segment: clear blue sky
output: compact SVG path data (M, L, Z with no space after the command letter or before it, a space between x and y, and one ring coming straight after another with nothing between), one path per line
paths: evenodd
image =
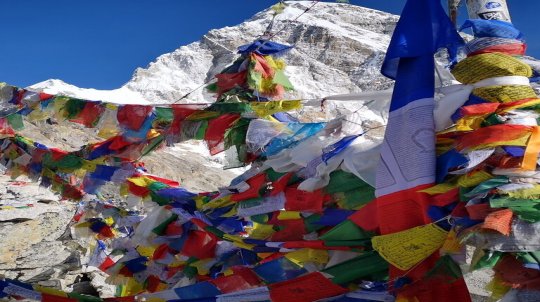
M145 67L160 55L197 40L210 29L235 25L250 17L257 12L274 4L277 0L101 0L85 1L63 0L2 0L2 12L0 21L3 37L0 52L0 81L19 86L26 86L51 78L57 78L78 86L105 89L117 88L130 79L136 67ZM529 54L540 58L540 36L537 32L538 22L536 18L540 12L540 0L508 0L515 23L525 34L529 43ZM350 0L351 3L399 14L406 0Z

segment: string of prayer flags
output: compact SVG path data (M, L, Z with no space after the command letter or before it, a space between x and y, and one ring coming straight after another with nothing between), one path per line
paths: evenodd
M257 98L242 103L234 102L220 102L212 104L174 104L169 107L130 104L122 105L67 97L36 93L25 89L4 85L6 93L1 101L16 107L5 117L1 118L3 137L15 136L15 130L21 130L24 126L22 116L31 121L43 121L53 116L58 122L67 121L78 123L90 128L97 128L99 136L108 140L87 148L94 149L94 157L113 154L123 159L136 160L166 142L170 144L192 139L205 140L213 154L221 152L227 148L236 147L238 159L242 164L252 161L248 156L244 138L249 124L254 117L267 118L275 122L271 116L285 111L296 110L302 106L299 100L272 100ZM228 122L224 121L223 115L228 113L248 116L250 118L232 119Z
M462 29L472 28L475 38L466 45L467 57L455 65L451 71L457 80L473 87L469 98L452 116L452 125L437 134L437 147L439 151L438 188L448 187L453 196L443 205L450 210L451 233L455 239L447 239L442 251L452 251L459 254L460 245L472 245L477 249L471 265L472 269L494 269L495 276L487 289L492 292L492 298L506 300L535 287L535 270L531 270L527 265L535 266L534 254L540 247L526 243L522 234L528 233L529 241L534 239L538 211L536 205L537 193L536 184L538 167L537 106L538 97L528 80L534 76L531 67L523 57L526 47L521 32L508 22L478 19L466 21ZM435 199L444 199L445 191L428 189Z

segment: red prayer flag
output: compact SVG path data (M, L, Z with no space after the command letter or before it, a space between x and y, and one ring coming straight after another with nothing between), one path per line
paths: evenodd
M116 264L115 263L109 256L106 256L105 260L101 263L99 267L98 267L101 271L106 272L106 270Z
M215 76L217 79L218 93L221 94L236 87L237 86L241 87L245 85L247 80L247 71L243 71L238 73L226 73L218 74Z
M377 214L380 225L380 233L383 235L398 232L430 223L432 222L428 215L428 208L430 204L430 195L418 192L430 187L432 185L422 185L407 190L403 190L376 198L377 208Z
M284 241L298 241L303 240L303 236L306 232L304 220L300 219L293 220L286 220L280 221L280 226L284 226L283 230L278 231L272 235L270 241L275 241L279 242Z
M144 176L165 184L172 187L177 187L181 184L179 182L172 180L160 177L153 175L145 174Z
M208 126L205 133L204 139L208 146L211 155L214 155L224 150L224 143L223 143L225 132L232 127L233 124L240 118L240 114L224 114L209 121Z
M191 230L189 235L182 248L181 254L190 257L195 257L199 259L203 259L212 258L215 256L215 251L217 240L216 236L206 232L197 230Z
M247 180L246 181L250 188L243 192L237 194L233 194L231 198L231 200L235 201L239 201L256 198L259 197L259 191L266 182L267 182L265 174L259 174Z
M131 130L135 130L135 131L139 130L150 113L152 112L153 108L152 106L142 105L135 105L130 104L126 105L119 106L117 113L117 117L119 124Z
M238 275L231 275L227 276L223 276L209 281L209 282L215 285L221 292L225 294L237 291L249 289L253 287L250 283L245 280L242 276Z
M40 101L48 100L49 99L54 97L54 95L49 94L41 92L39 94Z
M461 114L464 116L472 116L488 114L495 112L499 107L501 103L480 103L482 104L477 104L473 105L465 106L460 109Z
M183 121L192 114L209 106L206 104L173 104L172 106L174 118L169 130L170 134L179 134L181 130L181 126Z
M471 300L466 284L463 278L460 279L450 283L445 282L441 282L437 280L430 280L418 282L413 285L400 289L400 293L398 297L408 297L417 299L411 301L426 301L449 302L470 302Z
M261 283L261 281L259 277L249 268L244 266L235 266L231 268L231 269L235 275L243 276L242 277L243 279L251 285L257 285Z
M510 43L508 44L496 45L484 48L475 52L473 52L467 55L469 57L481 54L490 53L496 53L494 52L506 54L512 56L522 56L526 53L527 45L524 43Z
M531 290L540 290L540 271L533 269L524 267L522 262L518 260L515 256L511 255L506 255L501 259L493 269L498 277L502 280L504 284L510 286L514 288L526 289Z
M282 192L286 189L288 183L294 174L295 173L290 172L282 176L271 184L273 188L269 195L273 196L277 195Z
M314 212L319 213L323 211L323 206L324 194L322 189L317 190L313 192L309 192L298 189L294 187L290 187L285 190L286 201L285 204L285 209L290 211Z
M77 302L78 300L76 299L54 295L43 293L40 295L42 296L41 301L44 302Z
M489 204L485 203L483 204L479 204L466 206L466 209L469 215L470 219L477 220L483 220L487 217L489 213L490 213L497 210L496 209L492 209Z
M432 197L433 201L431 205L435 206L442 207L446 206L454 202L459 201L459 189L457 188L449 191L445 193L439 194Z
M367 231L375 232L379 233L379 224L377 212L377 203L376 199L367 204L347 218L363 229Z
M89 128L94 127L97 122L101 116L105 109L101 103L97 102L86 102L85 106L81 111L76 118L70 120L73 122L81 124Z
M127 297L121 297L107 298L102 299L107 302L132 302L136 301L135 298L135 296L131 296Z
M275 302L309 302L340 295L346 293L348 290L340 286L333 283L320 272L314 272L294 279L276 283L269 286L271 300Z
M128 183L128 188L129 192L136 196L142 197L146 197L150 192L150 190L145 187L143 187L139 186L128 180L127 185Z
M456 144L456 150L460 151L471 147L493 143L516 140L527 134L532 132L533 127L520 125L501 124L486 127L478 129L473 132L464 135L457 139Z

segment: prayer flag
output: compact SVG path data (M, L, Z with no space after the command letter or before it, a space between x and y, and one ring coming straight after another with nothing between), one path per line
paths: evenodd
M436 164L435 131L433 112L434 106L435 79L434 74L435 70L434 55L440 48L446 48L450 54L451 60L455 60L457 49L463 42L438 0L408 0L393 35L381 70L382 74L396 81L391 102L387 128L381 150L381 157L376 176L377 215L380 232L384 235L393 233L429 223L430 219L427 215L429 197L418 191L436 183ZM443 286L433 286L430 295L415 295L419 302L438 300L443 293ZM405 273L392 267L390 278L400 277ZM418 270L429 269L421 265Z

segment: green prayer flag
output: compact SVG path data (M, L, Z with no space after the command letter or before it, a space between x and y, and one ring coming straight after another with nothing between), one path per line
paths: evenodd
M337 170L330 173L330 180L328 185L324 189L326 193L331 194L359 189L365 189L370 188L375 189L369 185L355 175L351 173L341 170Z
M51 153L46 153L43 158L43 165L47 167L52 170L55 169L60 169L66 171L72 171L81 168L83 164L83 159L77 156L72 154L68 154L64 156L58 160L54 160Z
M490 199L490 208L509 208L516 215L522 220L533 223L540 222L540 199L522 199L506 197L499 197Z
M214 103L206 110L210 111L216 111L222 113L241 113L250 112L252 111L250 106L249 103L225 102L216 102L218 103Z
M198 271L196 267L188 266L186 266L183 270L184 275L189 278L193 278L197 275Z
M208 126L208 121L204 120L202 121L200 121L200 125L197 130L197 132L194 139L201 140L203 140L205 136L206 130Z
M174 214L160 224L152 230L152 232L160 236L165 234L165 232L169 224L177 220L178 216L179 215Z
M482 122L481 126L484 127L492 126L495 125L504 124L504 120L500 115L496 114L491 114L485 118Z
M315 223L320 219L321 215L317 214L312 214L304 219L305 227L307 232L309 233L320 230L321 229L325 227L317 224Z
M370 232L365 231L350 220L346 220L334 227L324 234L320 236L320 239L326 241L354 240L369 239L375 235Z
M272 182L276 181L283 176L287 174L288 173L285 173L277 172L271 168L268 169L263 172L266 173L266 176L268 180Z
M206 231L213 234L218 237L223 239L225 234L226 233L220 230L215 227L211 226L207 226L206 228L205 226L205 231Z
M488 268L492 268L496 265L503 255L503 253L498 251L480 251L484 254L475 262L471 263L471 270L475 270Z
M445 255L438 260L435 265L431 270L426 273L426 278L443 278L449 282L453 282L458 280L463 277L461 269L457 263L449 255Z
M67 119L73 119L79 115L86 105L86 101L74 98L69 98L65 105L63 109L64 111L64 117Z
M151 139L141 152L141 156L145 156L156 149L157 148L163 143L165 138L163 135L160 135L156 137Z
M252 67L250 67L247 73L247 83L249 87L250 88L257 91L260 91L262 84L262 76L261 74L254 71Z
M464 195L465 198L470 198L474 196L479 194L488 192L494 188L495 188L508 183L509 181L507 177L503 176L500 176L493 178L481 183L472 190Z
M388 264L378 253L371 251L349 260L322 270L322 272L334 277L330 279L333 283L340 284L346 284L353 281L361 279L368 279L374 281L378 280L372 277L386 275L388 270Z
M278 84L283 86L285 90L289 91L294 90L294 87L285 74L283 70L276 70L273 78L273 82L274 84Z
M22 115L15 113L16 114L11 114L7 116L7 120L10 126L15 130L20 130L24 129L24 125Z
M170 107L156 107L155 109L156 117L156 121L160 123L169 123L173 121L174 117L174 113L172 108Z

